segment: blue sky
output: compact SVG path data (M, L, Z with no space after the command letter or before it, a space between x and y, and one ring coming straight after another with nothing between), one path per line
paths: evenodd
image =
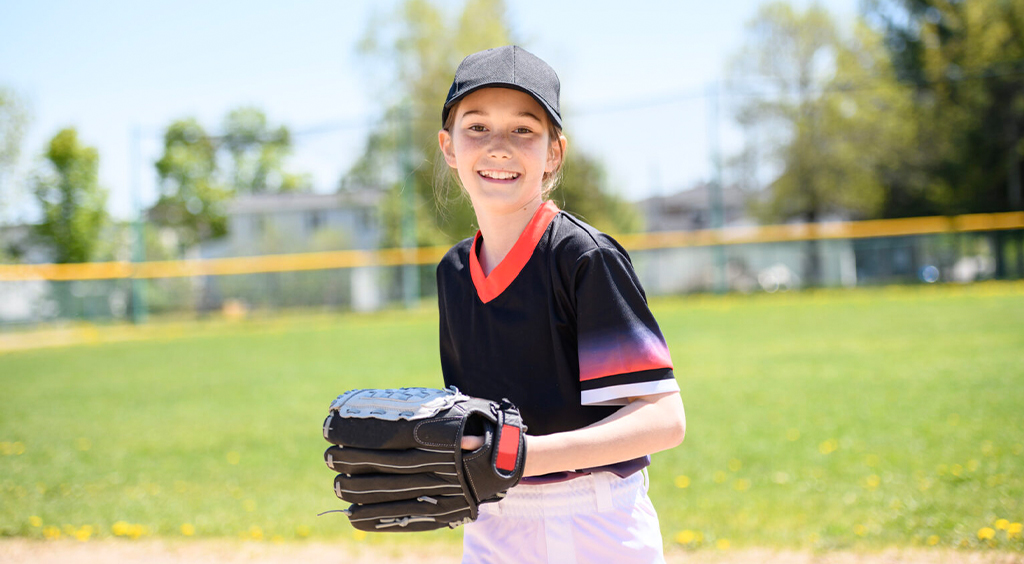
M76 126L82 139L100 150L102 184L110 191L109 210L119 218L131 217L130 132L134 126L143 129L141 195L144 205L156 197L151 163L159 158L159 132L172 120L193 115L213 131L227 112L242 105L257 105L274 121L297 130L373 117L380 112L377 84L368 81L371 71L354 49L374 13L386 15L395 2L309 0L289 3L260 1L94 2L0 0L0 84L12 88L28 102L32 117L23 145L21 174L34 168L47 140L64 126ZM508 2L510 21L525 47L550 63L560 75L566 132L572 146L600 157L607 166L614 190L632 200L683 189L710 175L706 85L721 78L727 61L742 46L745 23L756 14L760 0L625 2L598 0L582 3L524 0ZM298 138L290 169L312 173L317 191L331 191L359 153L366 131L357 129ZM7 220L32 220L33 212L29 195L5 193ZM848 27L856 13L856 0L822 2L842 27ZM724 111L721 120L725 152L737 147L738 135ZM675 102L633 109L606 111L640 101L676 97ZM462 2L441 0L453 14Z

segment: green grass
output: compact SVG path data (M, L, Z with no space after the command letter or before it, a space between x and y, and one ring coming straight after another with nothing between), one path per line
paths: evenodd
M650 486L667 541L709 546L724 538L736 546L871 548L928 544L929 536L941 546L986 546L977 531L992 526L995 546L1024 551L1024 542L995 527L996 520L1024 521L1024 286L1006 284L942 288L839 291L769 296L662 299L652 303L671 348L688 415L687 441L678 449L654 455ZM0 536L42 537L45 527L56 526L67 536L91 525L93 537L131 533L125 524L142 525L147 535L180 536L185 523L203 537L347 537L353 534L342 514L315 515L343 505L331 493L332 473L322 464L320 426L331 398L349 388L439 384L435 311L242 323L170 339L24 351L0 355ZM429 534L426 538L457 540L456 532Z

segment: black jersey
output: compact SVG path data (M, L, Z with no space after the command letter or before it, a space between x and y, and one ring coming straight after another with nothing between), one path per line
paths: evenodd
M625 250L611 238L547 202L540 207L508 255L485 278L478 257L480 234L456 244L439 263L437 274L440 320L440 353L445 386L454 385L469 395L495 400L508 397L519 408L531 434L540 435L578 429L605 418L627 402L627 398L678 390L666 343L648 307L646 297Z

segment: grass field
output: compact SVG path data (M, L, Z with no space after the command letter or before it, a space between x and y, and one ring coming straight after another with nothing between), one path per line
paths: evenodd
M884 547L935 546L1024 551L1019 524L1024 520L1024 284L990 284L967 287L901 288L740 297L657 299L651 304L669 341L688 414L688 437L680 448L655 455L650 477L667 544L687 547L876 550ZM429 308L412 313L295 317L152 332L147 340L0 353L0 536L47 538L231 537L256 540L339 539L386 542L385 535L358 535L340 514L315 515L342 506L331 491L332 473L322 464L320 426L330 399L349 388L439 384L435 311ZM428 541L456 542L459 531L424 535Z

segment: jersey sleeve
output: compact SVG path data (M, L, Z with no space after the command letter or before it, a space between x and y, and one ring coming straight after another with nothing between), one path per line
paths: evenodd
M613 247L599 247L586 252L577 260L574 280L581 393L581 404L586 405L625 405L630 397L680 391L673 373L670 354L664 338L649 308L641 285L625 252Z

